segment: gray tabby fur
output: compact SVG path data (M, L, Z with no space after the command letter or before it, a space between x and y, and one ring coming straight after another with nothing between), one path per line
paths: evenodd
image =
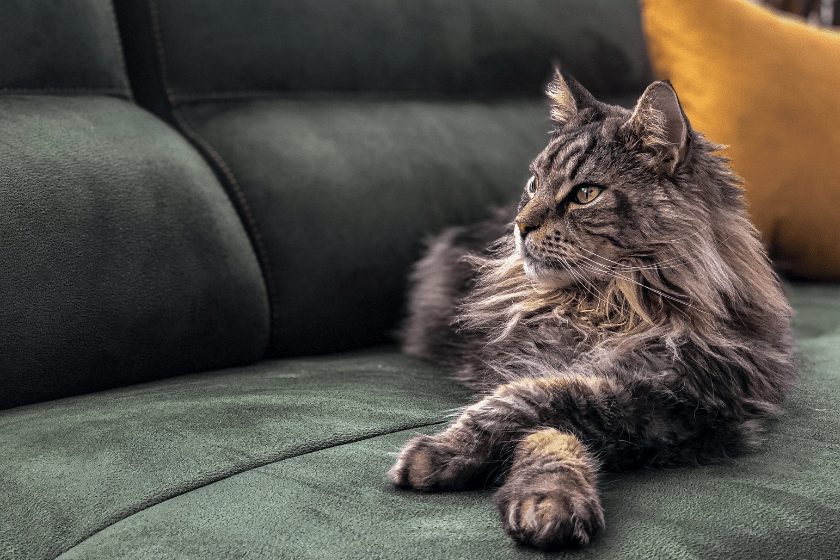
M517 208L502 210L485 223L448 229L435 238L412 274L408 318L401 335L404 352L445 365L482 398L443 433L410 441L389 475L396 485L422 491L486 483L492 461L516 473L565 464L557 438L567 434L582 445L580 472L714 461L756 447L768 420L778 413L795 377L790 308L746 211L741 181L717 152L720 148L692 129L669 82L652 83L633 111L600 103L574 81L557 74L549 89L555 130L545 150L532 162L533 186L530 181ZM561 503L587 484L579 477L542 491L542 511L517 496L534 494L523 477L509 476L496 498L505 530L515 541L545 548L587 543L604 523L594 486L580 511L563 513ZM551 450L517 470L526 437L548 429ZM581 205L576 198L586 185L599 187L593 201ZM559 495L553 503L543 496Z

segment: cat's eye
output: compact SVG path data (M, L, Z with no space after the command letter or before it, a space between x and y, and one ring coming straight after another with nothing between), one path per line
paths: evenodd
M597 185L591 184L585 184L577 186L574 198L575 202L582 205L590 203L598 197L602 193L603 188Z
M537 189L537 184L536 179L535 177L531 177L527 184L526 188L527 192L531 195L535 194L535 193Z

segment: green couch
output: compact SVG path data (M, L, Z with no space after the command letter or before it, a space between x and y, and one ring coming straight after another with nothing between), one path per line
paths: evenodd
M518 196L531 160L547 142L548 110L541 92L555 59L600 97L629 105L651 79L635 1L631 0L375 0L5 0L0 11L0 454L0 559L95 558L517 558L543 554L516 546L504 536L488 490L422 495L393 489L384 474L410 434L438 431L471 396L439 369L399 353L391 338L401 316L408 268L421 252L423 238L448 224L472 222ZM611 475L602 481L607 528L589 548L554 555L617 559L684 558L839 558L840 535L840 285L797 283L789 285L803 369L785 416L775 423L762 451L715 466Z

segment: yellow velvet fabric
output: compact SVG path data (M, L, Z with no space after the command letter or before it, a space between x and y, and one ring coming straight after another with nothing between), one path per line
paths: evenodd
M816 27L743 0L642 0L643 23L654 68L659 77L671 79L692 126L711 140L728 146L723 153L732 160L732 166L745 180L752 219L763 235L768 248L783 270L813 279L840 279L840 33Z

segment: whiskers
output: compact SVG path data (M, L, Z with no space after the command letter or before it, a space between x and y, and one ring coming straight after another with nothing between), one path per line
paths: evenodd
M572 276L591 296L604 304L609 305L606 297L602 291L596 286L594 282L587 277L587 275L575 270L576 267L570 263L565 257L559 257L560 261L564 267Z
M609 283L601 287L592 279L590 273L594 273L599 276L623 281L631 284L686 307L692 308L702 313L706 312L696 306L692 305L690 300L653 287L631 277L630 274L637 271L652 270L663 268L658 264L642 266L629 266L610 259L583 247L577 247L596 258L579 253L575 258L581 262L572 262L569 258L556 254L551 255L571 276L580 287L594 300L600 303L601 312L606 315L611 315L610 310L617 305L608 294L609 290ZM639 305L634 305L639 298L633 296L629 296L630 307L646 321L650 322L652 317ZM689 263L688 259L665 267L683 266Z
M649 253L626 258L605 256L583 246L556 247L552 245L539 247L542 263L533 264L537 274L528 271L511 238L499 244L492 257L470 257L477 270L476 289L464 303L457 321L459 327L487 332L489 344L495 344L509 337L517 327L540 323L545 315L553 315L554 320L578 326L589 325L581 335L594 342L617 333L638 333L667 324L678 313L684 317L681 323L698 327L702 324L709 326L726 310L721 294L736 293L735 285L741 281L721 255L733 234L725 229L720 234L730 233L716 241L711 225L698 226L693 232L679 238L648 244ZM567 279L559 284L550 283L552 271L559 278ZM542 271L546 271L547 282L540 281Z
M679 294L655 287L633 276L638 272L645 278L650 278L652 273L654 278L661 280L660 272L674 272L678 275L699 274L700 269L719 278L725 278L731 283L729 271L721 270L722 264L716 249L726 243L734 236L732 232L721 240L711 244L702 240L702 236L711 232L711 226L705 225L691 234L672 240L657 243L658 246L679 254L647 264L633 265L613 260L584 247L577 247L579 262L570 262L570 258L558 257L559 263L577 279L579 284L590 294L602 301L605 299L604 295L588 277L588 272L626 282L704 315L712 314L687 294ZM593 288L597 293L593 295Z
M696 262L708 260L713 254L713 250L729 241L734 234L730 233L722 240L710 245L701 242L700 246L691 249L687 249L681 254L643 266L633 266L614 261L591 251L583 247L578 248L626 272L649 270L663 270L690 265ZM658 242L657 245L664 247L680 247L688 240L696 236L700 236L712 230L711 226L705 225L697 231L684 237L666 241Z
M691 305L689 300L669 294L638 281L625 274L622 274L613 269L603 265L591 258L582 255L581 258L589 264L578 264L582 268L593 272L605 274L625 281L656 294L662 297L702 312L704 311L695 306ZM610 262L614 262L589 251L592 254ZM642 270L642 268L638 268L635 270Z

